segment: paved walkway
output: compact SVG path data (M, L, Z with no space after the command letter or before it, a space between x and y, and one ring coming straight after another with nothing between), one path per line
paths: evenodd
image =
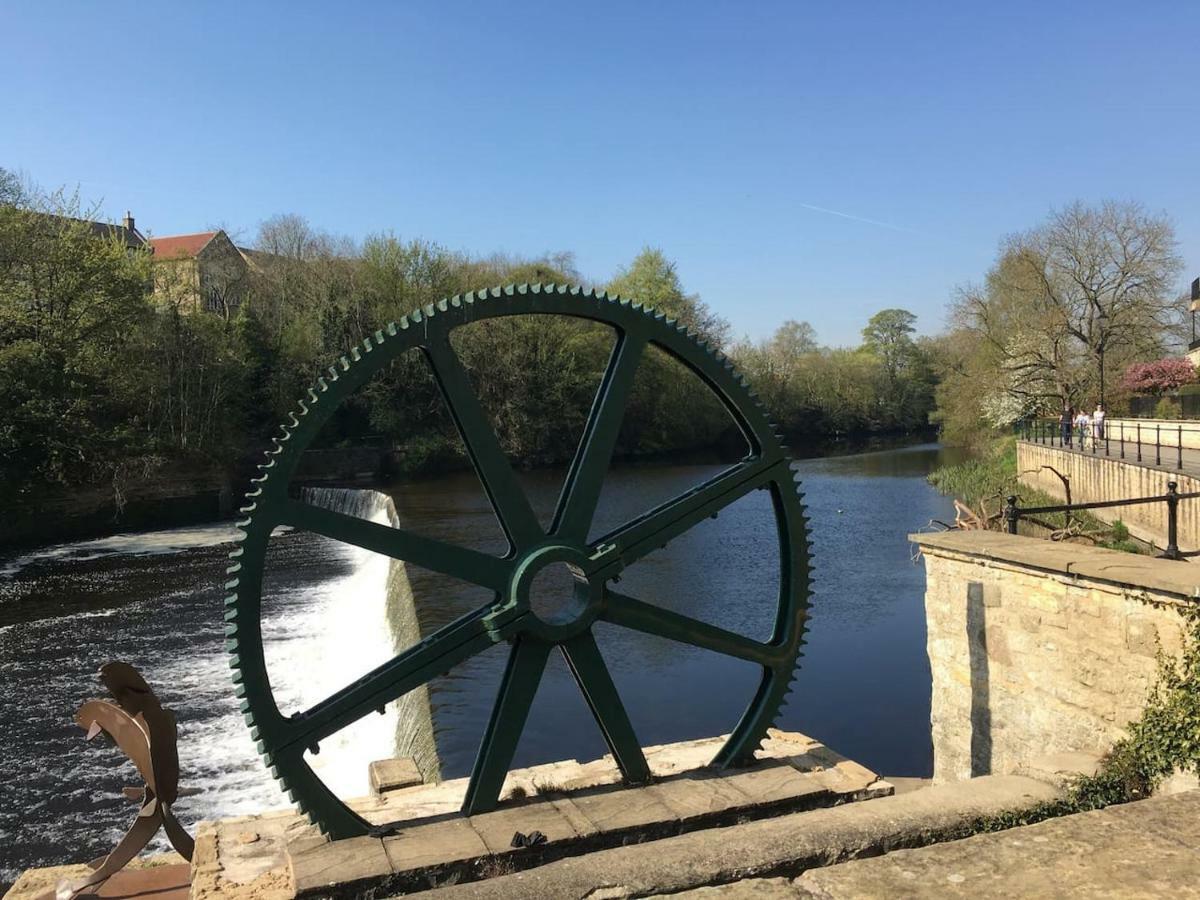
M811 870L793 880L782 878L744 881L672 895L689 900L716 900L720 898L793 898L797 900L840 900L852 898L968 898L972 900L998 900L1010 898L1200 898L1200 791L1192 791L969 838Z

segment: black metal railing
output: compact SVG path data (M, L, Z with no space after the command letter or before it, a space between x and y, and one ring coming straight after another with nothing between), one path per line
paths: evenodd
M1184 468L1183 425L1145 424L1120 421L1110 424L1106 423L1098 435L1092 426L1084 430L1073 426L1069 428L1056 421L1038 420L1021 422L1018 433L1021 439L1028 442L1074 450L1078 452L1128 459L1161 467Z
M1018 496L1012 495L1008 496L1002 514L1008 534L1017 534L1019 518L1056 513L1155 503L1165 503L1167 507L1167 546L1158 558L1181 560L1185 557L1200 554L1200 550L1183 553L1178 547L1178 508L1180 501L1200 498L1200 492L1178 493L1178 483L1173 480L1167 482L1167 490L1164 495L1107 501L1035 507L1020 507Z

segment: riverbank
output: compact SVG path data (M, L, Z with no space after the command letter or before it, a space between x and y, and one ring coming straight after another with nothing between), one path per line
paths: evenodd
M1016 440L1013 436L998 437L969 458L939 467L928 476L929 483L941 493L962 503L978 521L998 530L1001 525L1000 516L1007 496L1018 495L1022 506L1050 506L1063 504L1065 500L1021 483ZM1132 538L1124 524L1118 519L1111 523L1104 522L1084 510L1070 513L1053 513L1040 516L1035 520L1022 520L1020 530L1033 536L1063 539L1131 553L1150 553L1150 546Z
M44 489L32 501L12 505L0 521L0 558L51 543L102 538L123 534L207 524L233 518L255 465L245 461L234 471L198 461L172 461L140 477L127 477L119 482L83 485L67 489ZM309 486L364 487L396 484L466 472L470 466L465 457L444 455L433 458L385 448L360 447L305 450L296 473L296 483ZM817 436L796 435L784 436L794 457L804 459L858 454L901 448L931 441L934 436L927 432L902 433L860 433ZM731 448L719 445L616 458L615 463L620 466L722 463L731 461Z

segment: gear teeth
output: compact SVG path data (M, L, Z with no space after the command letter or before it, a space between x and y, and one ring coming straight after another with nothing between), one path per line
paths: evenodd
M471 321L475 302L531 295L584 298L648 316L667 334L670 341L679 341L678 334L720 367L715 373L706 360L693 358L708 381L733 395L735 404L747 411L759 410L759 418L755 420L756 435L762 433L762 450L775 457L776 451L786 455L787 447L779 424L769 419L761 399L725 352L682 322L657 309L609 291L551 282L528 284L509 284L457 295L423 306L375 331L334 361L299 400L265 453L245 498L246 504L239 509L245 518L236 522L238 543L246 540L253 525L253 515L265 494L264 486L280 458L286 463L291 458L282 456L285 450L299 452L295 445L305 443L308 431L299 431L303 419L323 400L327 406L342 399L337 393L325 399L352 365L363 362L363 358L402 332L424 323L424 339L435 338L439 332L430 333L429 320L452 309L462 310L455 324ZM328 810L328 797L309 794L309 784L313 776L298 759L302 754L287 753L280 757L255 721L254 706L260 701L262 686L261 636L254 618L259 615L258 598L250 585L243 587L240 580L242 546L231 551L226 588L230 593L224 597L223 627L235 697L264 763L290 801L325 833L329 829L312 810ZM760 749L794 689L798 674L796 667L806 643L803 632L811 608L801 594L802 582L797 578L794 594L786 608L794 617L787 635L797 648L789 678L780 685L782 664L774 669L776 678L763 702L752 706L756 722L772 718L761 735L751 732L740 737L739 746L745 749L757 737L756 749ZM804 495L800 488L800 474L793 469L798 516L789 517L789 522L797 523L795 539L807 546L809 518L802 502ZM810 558L801 557L810 580L815 569ZM240 650L243 638L247 642L246 675ZM287 776L288 767L295 764L300 767L291 778ZM240 621L243 601L250 621ZM249 568L253 571L262 563L257 558ZM764 435L757 423L764 421L767 427ZM773 490L782 491L782 484L773 482ZM655 338L665 349L669 340Z

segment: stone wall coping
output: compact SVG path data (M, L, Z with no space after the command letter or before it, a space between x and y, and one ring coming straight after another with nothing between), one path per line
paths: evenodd
M1200 599L1200 567L1193 563L1160 559L1117 551L990 531L972 530L952 531L909 534L909 539L925 552L937 555L939 551L999 561L1041 570L1103 581L1124 586L1156 591L1190 599Z

